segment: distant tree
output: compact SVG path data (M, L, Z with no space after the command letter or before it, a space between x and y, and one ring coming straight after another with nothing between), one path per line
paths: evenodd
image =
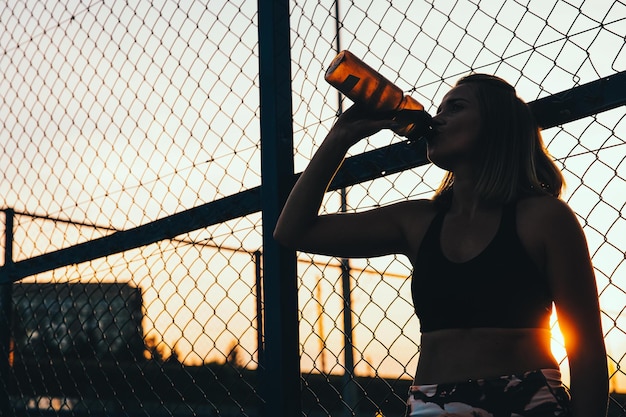
M229 350L226 360L226 363L230 365L235 368L244 368L243 360L241 356L241 347L236 339L231 343Z
M178 350L178 345L179 344L175 343L171 350L170 356L167 358L166 362L172 364L181 364L180 358L180 354Z
M165 354L163 343L158 341L155 335L145 338L145 348L147 355L147 359L150 361L154 361L158 363L164 363L166 359Z

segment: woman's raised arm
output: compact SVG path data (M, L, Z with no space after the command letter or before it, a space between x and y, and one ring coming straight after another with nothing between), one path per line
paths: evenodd
M395 128L394 120L381 118L366 112L357 106L353 106L340 116L294 186L279 217L274 233L275 239L284 245L299 250L336 256L363 257L402 252L406 245L403 226L400 219L405 217L400 214L406 211L410 203L401 203L360 213L346 214L318 215L325 192L329 184L342 162L348 150L352 145L384 128Z

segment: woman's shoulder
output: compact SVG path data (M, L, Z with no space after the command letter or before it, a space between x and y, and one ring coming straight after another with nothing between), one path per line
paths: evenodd
M519 200L517 212L523 215L533 216L536 218L549 218L555 216L560 216L564 215L568 216L574 213L568 204L560 198L545 194L543 195L530 196Z
M387 213L384 215L393 217L395 221L403 223L407 227L413 228L416 227L424 227L424 225L428 225L439 209L432 200L422 199L411 199L392 204L386 207Z
M410 200L407 200L397 204L399 208L407 214L411 218L419 218L428 220L428 219L436 214L440 209L438 205L432 200L426 199L414 199Z
M406 254L413 264L423 238L432 221L440 210L433 200L421 199L414 200L407 200L396 204L397 211L390 214L395 217L395 221L400 222L407 242Z
M366 221L375 222L385 227L389 227L394 224L403 230L406 235L410 235L418 230L428 226L437 212L437 208L432 200L422 199L409 199L381 206L362 212Z
M582 235L580 225L574 213L566 202L556 197L547 195L529 197L519 200L517 204L517 232L530 255L541 268L545 267L549 253L554 254L554 248L560 248L559 251L563 250L568 246L580 241Z
M540 195L525 198L518 201L517 210L518 225L522 228L528 228L536 230L539 232L548 233L560 227L578 226L576 215L569 205L561 199L550 195Z

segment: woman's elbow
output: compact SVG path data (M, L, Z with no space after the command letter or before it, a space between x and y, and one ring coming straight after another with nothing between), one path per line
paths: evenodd
M294 234L290 233L289 229L285 227L279 223L276 226L273 232L273 239L283 246L291 248L295 248L296 244L296 240Z
M273 235L274 240L284 247L296 250L304 250L310 246L313 233L317 229L311 224L307 223L287 221L283 222L279 220L274 228Z

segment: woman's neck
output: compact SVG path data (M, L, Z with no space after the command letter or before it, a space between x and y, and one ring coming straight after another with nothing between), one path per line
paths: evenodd
M494 204L487 201L480 197L476 192L476 184L474 180L467 177L465 178L458 178L455 176L452 192L452 198L449 212L452 214L456 214L469 217L470 219L474 217L479 213L487 211L491 211L496 208Z

